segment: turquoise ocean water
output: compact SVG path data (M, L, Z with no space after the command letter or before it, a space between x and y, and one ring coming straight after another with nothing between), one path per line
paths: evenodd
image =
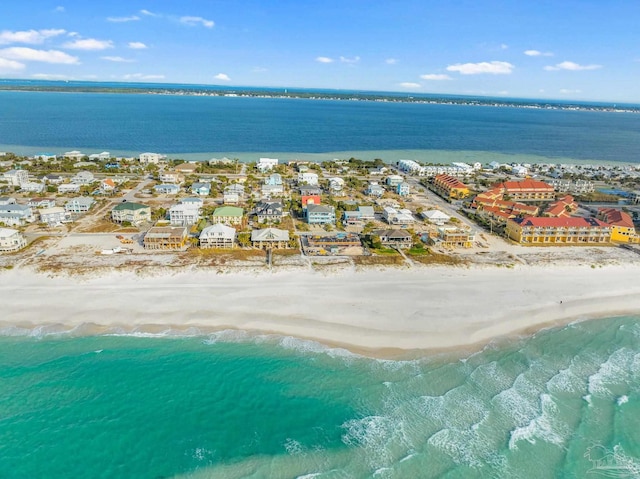
M537 478L640 477L640 325L636 316L582 322L540 332L532 337L495 343L469 356L442 354L406 361L369 359L301 340L226 332L208 336L165 337L45 335L40 331L5 330L0 342L0 478L114 478Z

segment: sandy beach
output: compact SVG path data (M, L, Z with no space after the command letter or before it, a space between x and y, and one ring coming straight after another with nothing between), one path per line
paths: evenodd
M89 277L49 276L23 268L3 272L0 290L3 306L0 327L6 335L14 327L31 329L42 326L52 331L75 329L82 335L108 332L143 332L184 331L194 327L203 333L235 328L257 334L269 333L310 339L375 356L390 356L413 350L432 350L484 344L495 338L534 331L548 325L604 316L613 316L640 312L640 286L637 281L640 265L595 266L519 266L504 268L474 266L466 268L436 267L404 270L394 269L362 271L342 270L328 274L315 271L233 272L218 274L214 271L186 269L176 273L145 276L129 272L100 273Z

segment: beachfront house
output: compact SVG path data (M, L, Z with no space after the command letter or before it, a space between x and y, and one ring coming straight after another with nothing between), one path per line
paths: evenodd
M63 157L71 160L75 160L78 161L83 159L86 155L80 151L76 150L72 150L74 151L70 151L63 153Z
M281 221L286 214L281 201L277 200L278 201L262 201L257 205L251 214L251 216L255 216L258 223L276 223Z
M298 179L297 177L298 184L304 184L312 186L318 185L318 175L317 173L309 172L301 172L299 173L298 174Z
M65 205L65 209L68 213L75 214L80 214L89 211L92 206L95 202L92 197L79 197L70 199Z
M436 245L450 249L461 247L464 248L471 248L475 241L475 233L471 228L462 226L461 227L451 226L442 226L437 229L437 235L430 238L431 242Z
M110 194L114 192L116 188L116 184L114 180L110 178L105 178L107 179L103 179L100 183L100 189L101 193L106 194Z
M170 184L174 184L179 185L183 183L185 178L183 174L179 172L175 171L164 171L159 175L159 179L161 183Z
M391 225L409 225L414 223L415 219L413 215L410 210L406 209L397 209L390 206L384 206L382 216L385 221Z
M175 166L174 170L187 176L195 174L198 168L198 164L190 162L186 162L188 163L181 163Z
M17 203L16 199L12 197L0 197L0 206L3 206ZM33 205L28 205L31 206Z
M0 252L11 252L20 250L26 246L27 242L24 236L18 230L7 228L0 227Z
M151 220L151 207L147 205L130 202L125 202L117 205L111 210L112 220L116 223L129 223L133 225L138 225L144 222Z
M28 200L27 205L33 208L48 208L55 207L56 203L55 199L51 198L32 198Z
M152 153L146 152L148 153L143 153L139 155L139 160L142 165L154 164L158 164L159 163L166 158L166 156L156 153Z
M228 225L233 226L241 226L243 223L243 219L244 211L241 207L227 206L221 206L223 207L216 208L214 212L211 217L211 220L213 224L219 223Z
M27 170L19 170L13 169L3 173L3 177L7 184L11 186L15 186L19 187L24 184L29 182L29 174Z
M441 226L448 222L452 218L444 213L438 210L429 210L422 213L422 217L427 220L432 224L436 225Z
M370 182L365 191L365 193L369 196L377 198L382 197L385 192L385 189L380 185L376 182Z
M71 183L78 185L89 185L97 180L91 172L87 171L82 171L77 173L74 177L71 178Z
M269 171L270 171L277 166L278 166L279 159L265 158L260 158L257 163L256 167L260 173L265 173Z
M94 154L90 154L88 157L89 161L106 161L110 160L111 156L110 152L103 152Z
M260 249L283 249L289 247L289 231L273 228L265 228L267 229L253 230L251 234L251 241L253 246Z
M267 185L275 186L279 186L283 185L282 176L278 173L273 173L266 178L265 177L264 184Z
M32 181L31 181L24 183L20 186L20 190L21 192L30 193L40 193L44 191L45 185L44 183Z
M50 208L46 208L39 210L40 222L49 226L52 226L60 224L65 223L71 220L70 215L63 207L52 207Z
M35 221L35 217L32 208L27 205L17 204L8 204L0 206L0 223L1 223L7 226L22 226L26 224Z
M159 184L154 186L154 192L157 194L175 195L179 193L180 191L180 186L176 184Z
M75 193L79 193L81 185L72 183L63 183L65 184L60 184L58 187L58 193L62 194Z
M386 229L384 230L377 230L372 233L373 235L378 237L382 245L387 247L404 249L411 248L413 241L412 235L408 231L401 229Z
M272 197L280 196L284 196L284 185L281 184L279 185L263 184L261 187L261 193L262 197L268 199Z
M148 230L144 237L143 242L144 248L150 250L184 250L188 245L188 231L187 227L163 226L154 226Z
M42 181L46 183L47 184L56 185L61 184L64 180L65 179L61 176L56 174L47 174L42 177Z
M189 226L197 223L201 218L201 214L203 206L203 200L199 198L184 198L177 204L171 206L169 210L169 218L171 226Z
M211 183L205 182L194 182L191 186L191 193L200 196L207 196L210 194L211 190Z
M409 196L410 192L410 186L407 182L403 182L396 186L396 193L400 196Z
M335 210L334 206L309 203L307 203L306 214L307 219L307 223L313 225L320 225L335 224L336 220Z
M390 175L385 179L386 185L395 190L399 184L400 185L404 180L403 177L399 175Z
M302 197L309 196L319 196L322 194L322 190L319 186L303 185L299 187L300 194Z
M328 179L329 183L329 190L335 193L341 192L344 188L345 184L345 180L343 178L337 177L333 177Z
M204 228L200 234L199 239L200 248L233 248L236 238L236 229L220 223Z
M224 188L223 195L223 204L237 204L244 200L245 189L244 186L238 183L234 183Z

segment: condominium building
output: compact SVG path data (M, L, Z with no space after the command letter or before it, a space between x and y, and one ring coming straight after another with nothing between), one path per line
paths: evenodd
M603 221L593 218L571 217L529 217L527 218L512 218L507 221L506 234L513 240L521 244L539 245L550 244L564 244L583 245L606 244L611 242L611 226Z

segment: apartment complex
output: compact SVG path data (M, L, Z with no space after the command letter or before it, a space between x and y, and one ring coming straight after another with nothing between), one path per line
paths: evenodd
M592 245L611 243L611 226L603 221L593 218L569 217L529 217L527 218L515 218L507 220L506 232L509 238L521 244L530 245L551 244Z

